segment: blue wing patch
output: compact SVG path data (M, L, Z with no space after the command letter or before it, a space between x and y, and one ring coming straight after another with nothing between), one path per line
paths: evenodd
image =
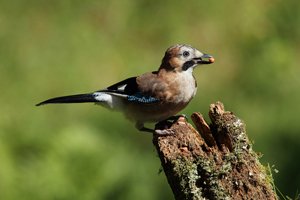
M127 100L131 102L146 103L154 103L159 101L159 99L149 96L145 96L140 93L136 93L133 95L129 95L127 96Z

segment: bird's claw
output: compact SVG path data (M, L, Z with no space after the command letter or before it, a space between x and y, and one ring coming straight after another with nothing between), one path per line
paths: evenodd
M185 118L186 121L188 121L188 118L186 114L180 114L179 116L178 114L178 118L182 117Z
M154 134L161 136L166 136L175 134L174 130L170 129L166 129L160 130L161 129L156 129L154 132Z
M170 120L174 122L180 119L180 118L184 118L187 122L188 120L188 119L187 115L183 114L178 115L169 117L166 121Z

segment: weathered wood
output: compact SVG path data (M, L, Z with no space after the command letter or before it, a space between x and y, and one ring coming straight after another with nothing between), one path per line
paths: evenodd
M264 199L273 200L278 199L272 185L272 179L268 177L265 169L260 163L257 155L252 149L252 145L247 136L244 122L237 117L231 112L225 111L222 103L218 102L210 105L209 115L212 123L208 126L200 113L192 113L192 119L196 126L199 133L183 118L173 123L159 124L159 126L166 126L174 131L176 134L162 136L154 135L153 142L157 150L165 173L176 200L221 199Z

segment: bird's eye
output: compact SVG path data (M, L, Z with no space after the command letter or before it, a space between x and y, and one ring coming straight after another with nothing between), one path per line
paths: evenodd
M183 54L184 57L187 57L191 54L187 51L184 51Z

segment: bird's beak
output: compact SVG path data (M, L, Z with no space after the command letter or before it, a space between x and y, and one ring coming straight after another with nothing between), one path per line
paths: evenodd
M197 64L209 64L214 63L215 59L210 55L206 54L203 54L202 56L195 58L194 57L194 62L195 60Z

